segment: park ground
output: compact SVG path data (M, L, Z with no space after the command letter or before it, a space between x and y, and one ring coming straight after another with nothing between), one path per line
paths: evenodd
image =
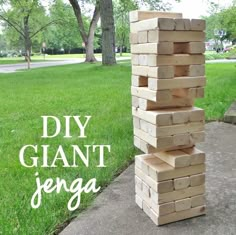
M129 62L123 61L113 67L105 67L98 63L92 65L88 64L71 65L38 69L11 74L0 74L0 97L1 105L0 110L1 114L0 121L0 150L1 154L0 167L0 175L1 179L0 192L1 198L0 215L8 215L0 218L0 234L51 234L59 229L63 223L77 215L92 203L96 195L90 193L82 195L80 208L77 212L70 213L67 208L67 203L71 195L65 192L48 194L43 194L41 207L36 210L31 208L30 201L35 189L35 171L39 172L41 182L46 179L59 177L66 179L69 184L76 178L81 177L86 181L95 177L98 185L105 187L122 171L133 161L133 157L137 151L133 146L130 86L130 78L131 74ZM89 169L81 164L78 168L64 168L60 167L44 169L40 168L25 168L19 164L18 154L21 147L27 144L50 145L50 156L54 155L59 144L63 145L65 152L70 153L70 145L75 144L82 146L86 144L111 144L112 152L106 160L107 167L103 169L97 168L98 160L97 156L92 156ZM205 108L207 121L222 119L225 112L235 98L236 82L235 62L231 64L206 64L207 84L205 98L197 101L195 106ZM42 134L42 115L53 115L62 118L63 115L91 115L92 119L87 131L87 138L83 140L74 138L64 140L63 133L53 139L46 139L39 138ZM73 124L71 133L76 134L76 129Z
M71 54L51 55L43 55L37 54L31 57L32 61L32 63L36 62L51 61L64 60L77 59L81 59L85 58L85 54ZM235 52L227 53L217 53L214 51L207 51L205 52L206 60L225 59L230 57L231 58L235 59L236 57L236 50ZM6 57L8 58L3 57L5 58L0 58L0 65L6 64L10 64L25 63L25 61L24 57ZM130 53L122 53L122 55L121 56L118 52L116 55L117 58L128 57L132 56L131 55ZM98 59L102 57L102 53L98 53L94 55Z

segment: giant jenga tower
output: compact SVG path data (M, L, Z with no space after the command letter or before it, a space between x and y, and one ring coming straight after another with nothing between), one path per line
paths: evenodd
M205 214L205 173L205 153L195 148L196 143L204 141L204 110L194 107L194 99L204 97L205 75L205 59L204 55L205 49L205 21L198 19L183 19L181 14L175 13L134 11L130 13L131 31L130 37L132 58L132 109L134 129L134 145L146 154L135 157L135 182L136 202L141 209L153 220L155 224L160 225Z

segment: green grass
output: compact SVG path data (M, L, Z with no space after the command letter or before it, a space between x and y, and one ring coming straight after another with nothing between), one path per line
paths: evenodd
M31 208L30 199L35 190L35 180L34 173L38 171L42 181L50 177L54 178L58 177L66 179L68 183L80 176L86 181L96 176L98 185L105 186L113 179L116 174L129 164L136 152L133 145L130 86L130 64L125 61L114 67L103 67L99 64L84 64L38 69L11 74L0 74L0 114L0 151L1 155L0 162L0 234L34 235L52 233L56 227L67 219L78 214L80 212L70 213L67 209L67 203L71 195L64 193L43 195L41 207L36 210ZM105 162L107 167L103 169L96 168L98 161L97 154L91 156L89 169L80 164L79 168L25 168L19 164L18 154L21 147L27 144L50 145L50 159L52 159L59 144L63 145L69 159L71 155L70 145L75 144L81 146L85 144L111 144L111 154L107 155ZM207 68L208 84L205 99L197 101L197 105L206 109L207 119L215 119L222 118L224 112L235 98L236 83L235 76L235 64L208 64ZM58 116L62 120L62 115L91 115L92 119L88 126L86 139L80 139L76 138L77 129L72 125L73 139L63 139L63 133L53 139L41 139L42 131L41 115L51 115ZM95 194L83 194L80 209L86 208L93 201ZM41 149L38 156L42 156Z
M207 85L205 89L205 99L200 99L195 102L195 105L199 107L204 108L206 113L206 120L221 120L224 114L234 100L236 100L236 63L231 63L227 64L207 64L206 67Z

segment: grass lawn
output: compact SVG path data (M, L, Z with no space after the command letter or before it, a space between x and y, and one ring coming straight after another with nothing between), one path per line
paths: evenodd
M23 234L52 234L56 227L67 219L77 215L79 211L70 214L67 209L67 203L71 195L65 192L48 194L43 194L41 207L35 210L31 208L30 203L31 198L36 188L34 174L38 170L42 183L45 179L58 177L66 179L69 185L76 178L82 178L86 181L96 176L98 185L105 186L113 179L115 175L128 165L137 151L134 149L132 141L133 137L132 128L130 85L130 62L123 62L114 67L103 67L99 64L88 65L84 64L38 69L11 74L0 74L0 151L1 155L0 162L0 234ZM24 168L19 162L18 156L20 148L25 144L50 145L49 154L51 161L59 145L62 145L69 159L71 155L69 147L73 144L81 146L88 144L111 144L111 152L105 160L106 168L97 168L98 158L97 154L91 155L89 169L82 164L77 168ZM236 69L235 64L207 64L208 83L205 99L197 101L198 106L206 109L207 119L217 119L222 118L224 112L235 98L236 82ZM87 138L82 140L75 137L68 139L63 139L63 133L53 139L41 139L42 131L41 115L52 115L60 117L64 115L91 115L92 119L86 131ZM93 200L95 196L91 193L82 195L80 209L86 208ZM77 129L72 124L72 132L76 137ZM42 151L40 149L39 156L41 162Z

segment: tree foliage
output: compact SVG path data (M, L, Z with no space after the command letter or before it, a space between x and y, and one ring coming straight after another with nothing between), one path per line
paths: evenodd
M8 35L12 35L12 44L14 44L18 38L19 41L23 40L25 53L28 52L29 57L30 57L32 45L33 45L33 40L39 33L45 29L54 22L47 17L45 8L39 0L1 0L0 3L1 8L0 11L0 18L5 24L5 30L8 31L9 29ZM10 32L13 28L17 34Z
M57 49L61 48L64 49L70 53L70 50L73 48L82 47L82 43L83 41L79 33L79 31L77 23L72 7L69 5L64 3L63 0L58 0L54 2L54 3L50 8L50 17L53 21L54 20L60 19L60 21L56 24L51 25L45 32L43 36L44 40L46 43L47 47L53 49ZM85 24L85 28L88 29L89 25L88 26L88 22L85 18L84 20Z
M136 2L140 5L146 5L150 10L165 11L170 10L172 6L172 2L174 1L164 0L136 0ZM176 2L180 2L182 0L175 0Z
M119 1L114 1L114 16L115 20L116 38L116 44L118 47L121 55L122 55L122 51L124 47L129 47L129 31L130 33L129 26L129 12L138 8L137 2L130 0L117 0Z
M205 19L207 24L206 35L207 40L211 39L215 39L223 41L225 39L233 41L236 37L236 6L234 3L233 5L229 7L224 9L220 9L218 5L213 4L210 9L211 9L212 14L209 16L203 18ZM226 34L222 36L220 36L216 34L218 30L224 30Z

